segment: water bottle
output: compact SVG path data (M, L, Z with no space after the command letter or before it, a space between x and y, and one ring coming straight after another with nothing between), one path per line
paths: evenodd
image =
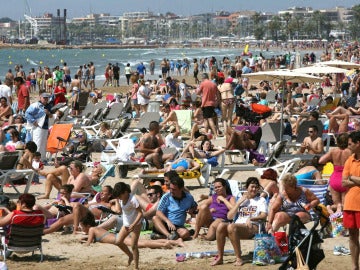
M32 139L31 130L29 129L28 128L26 132L25 143L26 143L30 141L32 141Z

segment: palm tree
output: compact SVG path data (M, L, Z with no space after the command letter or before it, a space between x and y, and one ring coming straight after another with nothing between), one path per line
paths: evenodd
M278 40L278 36L279 30L281 27L281 21L279 16L274 16L268 24L268 29L270 33L271 38L276 41Z
M290 13L286 12L287 13L283 14L282 18L285 22L285 32L288 39L290 39L290 34L289 23L292 17L292 15Z

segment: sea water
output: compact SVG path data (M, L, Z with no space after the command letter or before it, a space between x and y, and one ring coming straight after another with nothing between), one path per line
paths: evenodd
M133 70L136 70L136 66L142 61L147 68L147 73L146 78L155 79L161 74L160 63L163 58L175 61L184 59L185 58L189 59L191 63L194 58L211 58L213 55L220 63L225 55L233 61L235 57L241 55L242 49L226 48L155 48L133 49L81 49L77 48L71 49L21 49L0 49L0 78L2 81L8 69L14 70L14 67L17 63L23 65L23 69L27 75L32 67L37 70L38 66L49 66L51 69L58 65L62 68L64 61L71 70L72 77L75 73L80 65L88 64L91 60L96 68L96 80L102 81L105 80L104 72L105 68L108 63L119 63L121 82L125 82L124 71L124 66L129 62ZM269 51L254 50L252 50L254 56L262 53L264 57L269 58L274 55L289 53L286 51L282 52L269 50ZM149 63L153 59L155 62L155 75L150 77Z

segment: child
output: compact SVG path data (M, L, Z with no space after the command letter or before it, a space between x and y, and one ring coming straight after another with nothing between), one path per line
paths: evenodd
M41 161L41 153L39 152L35 152L34 155L32 162L32 166L36 171L45 169L44 168L44 164ZM32 181L32 183L39 184L39 174L37 173L36 172Z
M129 257L128 264L129 266L134 259L135 269L138 269L139 257L138 245L138 241L140 234L141 227L141 223L143 215L140 205L136 198L131 193L130 186L123 182L119 182L115 184L113 192L113 197L120 199L120 207L119 211L122 211L123 221L123 226L120 231L115 240L115 244ZM132 253L124 242L126 237L131 233L132 233L131 241Z
M73 87L72 92L72 103L71 101L72 107L72 115L76 116L77 114L78 116L79 110L79 99L80 89L79 91L78 87Z
M52 79L54 78L50 77L46 80L46 92L52 93L54 80Z

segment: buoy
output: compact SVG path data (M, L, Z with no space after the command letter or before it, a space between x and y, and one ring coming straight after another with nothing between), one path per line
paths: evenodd
M9 59L11 59L11 56L8 56Z
M60 61L62 64L64 62L62 58Z
M40 61L39 64L43 64L43 61Z
M9 61L9 65L12 65L12 61Z

